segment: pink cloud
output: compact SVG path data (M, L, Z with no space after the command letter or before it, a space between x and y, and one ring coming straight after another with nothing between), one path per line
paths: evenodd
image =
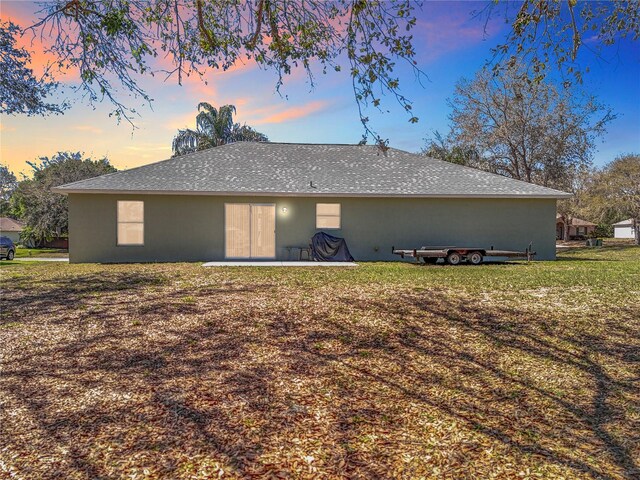
M194 104L194 111L186 113L179 116L174 116L171 120L164 124L164 128L171 131L175 132L180 129L191 128L191 129L195 128L195 119L197 112Z
M31 55L31 62L29 66L37 76L43 75L48 66L57 64L57 58L55 55L46 51L51 47L51 43L46 36L34 35L34 32L27 32L24 36L17 38L16 45L17 47L26 49ZM35 13L41 8L33 2L2 2L2 21L10 21L18 25L23 28L27 28L39 20ZM79 71L76 67L56 72L54 68L55 75L59 81L74 81L80 78Z
M290 107L262 118L252 121L255 124L265 124L282 123L308 116L326 109L330 106L330 102L320 100L307 103L303 105ZM272 111L274 107L267 107L251 112L250 115L253 116L260 112Z
M77 125L72 127L73 130L89 132L95 134L102 134L103 130L99 128L93 126L87 125Z
M212 83L219 73L223 73L227 76L242 73L257 68L256 62L239 59L226 70L207 68L202 78L196 73L182 76L182 84L186 88L188 97L201 101L211 97L217 93ZM48 65L56 64L57 57L47 51L51 46L51 40L45 36L35 35L29 32L17 40L17 45L31 52L31 67L37 75L42 75ZM25 28L37 22L41 17L36 13L42 8L34 2L2 2L1 21L11 21ZM153 84L172 85L177 85L177 73L167 79L165 71L173 71L175 67L170 56L160 57L153 59L149 59L151 68L159 73L147 81ZM68 83L78 81L80 77L78 68L69 68L56 73L57 79Z
M222 74L226 76L242 73L255 69L257 66L253 61L245 62L238 59L233 65L226 70L210 68L203 68L204 72L202 75L195 72L181 75L181 85L187 88L190 96L206 94L211 95L215 94L214 82ZM178 76L177 72L168 77L166 72L172 72L176 67L170 55L154 59L151 65L151 69L159 71L154 77L156 83L178 85ZM185 64L185 68L189 67Z

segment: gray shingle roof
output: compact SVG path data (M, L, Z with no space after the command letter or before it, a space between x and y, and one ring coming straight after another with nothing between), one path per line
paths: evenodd
M597 226L597 224L590 222L586 220L574 217L571 217L568 223L572 226ZM556 216L556 220L562 220L564 224L564 221L563 217L561 214L557 214Z
M0 232L20 232L23 230L24 226L22 222L6 217L0 217Z
M470 168L391 148L384 154L375 146L238 142L143 166L76 182L55 188L58 193L148 193L256 195L337 196L441 196L464 197L534 197L557 198L568 196L566 193Z

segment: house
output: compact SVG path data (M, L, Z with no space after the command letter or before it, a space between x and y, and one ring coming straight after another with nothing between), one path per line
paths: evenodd
M8 237L12 240L14 244L18 244L20 240L20 236L24 226L21 222L7 217L0 217L0 235Z
M634 219L630 218L613 224L614 232L614 238L629 239L635 239L634 227L635 223Z
M597 225L582 219L573 217L567 218L559 214L556 217L556 240L568 240L583 239L592 235L595 231Z
M188 261L237 259L286 259L292 247L308 245L312 236L320 230L346 239L349 249L356 260L398 260L392 253L392 246L412 248L428 245L457 244L499 249L525 249L531 241L540 259L555 259L554 221L557 199L568 197L566 193L470 168L391 148L384 152L376 146L237 142L135 168L56 187L53 191L69 195L69 242L71 262L121 262Z

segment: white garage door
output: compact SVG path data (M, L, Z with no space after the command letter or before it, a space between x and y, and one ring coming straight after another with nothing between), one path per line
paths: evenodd
M618 226L614 226L614 238L627 238L625 239L635 238L633 230L631 226L626 227Z

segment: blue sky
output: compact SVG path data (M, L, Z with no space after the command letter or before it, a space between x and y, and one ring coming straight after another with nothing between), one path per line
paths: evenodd
M125 122L118 125L108 114L112 107L105 103L92 107L72 96L73 108L61 116L48 117L2 116L0 132L2 162L16 172L28 172L26 161L61 150L80 150L96 157L107 155L118 169L129 168L167 158L170 154L171 139L178 128L193 127L197 103L204 100L217 106L230 103L237 106L237 121L248 124L267 134L272 141L330 143L356 143L361 137L362 131L347 71L316 76L316 86L312 89L304 75L299 71L287 79L279 95L275 90L276 75L247 64L228 72L210 72L206 84L191 78L180 88L173 79L164 83L159 77L143 79L142 83L154 99L152 108L133 100L140 113L135 131ZM508 29L502 18L495 17L485 30L483 20L470 17L472 12L485 2L425 2L414 32L418 63L428 77L420 84L408 68L400 67L401 91L414 102L414 112L420 119L418 124L409 124L407 115L389 98L384 99L383 108L389 113L379 114L374 108L367 111L372 127L394 147L416 152L423 144L423 138L434 131L447 132L450 109L447 104L458 78L473 76L491 56L490 48L503 41ZM619 118L609 125L608 133L599 141L594 163L601 165L626 152L640 152L640 43L626 40L596 56L584 49L579 59L581 67L589 66L582 88L613 109ZM3 20L11 19L23 25L36 19L37 6L30 2L14 2L2 0L0 14Z

